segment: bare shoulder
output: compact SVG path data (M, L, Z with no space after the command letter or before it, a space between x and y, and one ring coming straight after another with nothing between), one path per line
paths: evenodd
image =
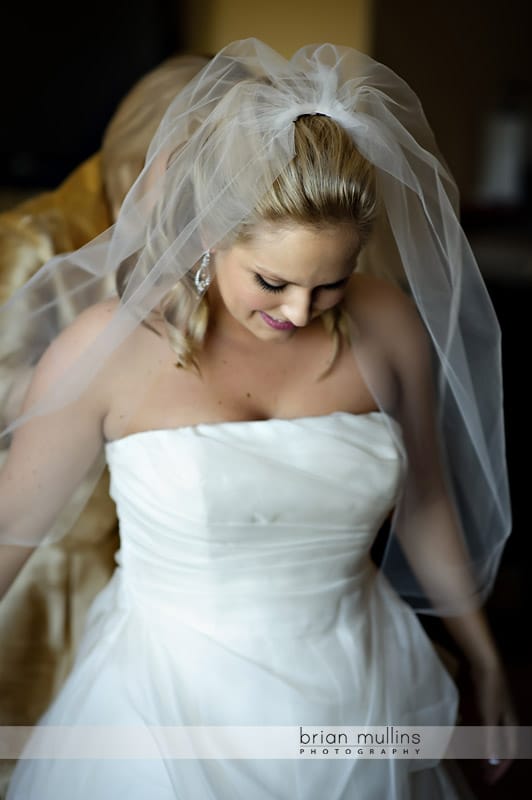
M78 315L75 319L62 333L58 338L72 343L77 341L82 345L89 342L103 330L109 323L120 302L118 298L110 298L91 305Z
M109 323L119 303L118 299L111 298L92 305L79 314L51 343L41 358L35 370L33 381L34 386L39 392L46 389L48 385L65 372L82 354L105 328Z
M363 315L374 315L378 316L384 313L411 314L417 312L414 302L406 292L398 286L380 277L365 273L355 273L351 278L347 301L349 306L355 313Z
M402 288L382 278L370 274L355 273L350 283L350 287L346 302L346 306L353 319L367 330L377 334L381 340L386 340L392 349L398 351L418 345L423 347L426 340L426 332L414 301Z

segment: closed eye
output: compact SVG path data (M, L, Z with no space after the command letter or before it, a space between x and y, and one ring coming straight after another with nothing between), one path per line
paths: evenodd
M255 279L261 289L268 292L277 293L283 291L287 284L273 285L264 280L258 273L254 273Z
M254 273L255 279L259 286L262 290L274 293L278 293L282 291L286 288L287 284L283 284L277 285L268 283L260 274ZM349 278L348 277L331 284L326 284L315 288L319 289L330 290L335 290L343 287L348 282Z

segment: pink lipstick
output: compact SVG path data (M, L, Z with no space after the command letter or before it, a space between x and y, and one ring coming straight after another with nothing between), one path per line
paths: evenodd
M282 321L274 319L264 312L260 311L259 313L265 322L271 327L277 330L290 330L295 327L292 322L286 321Z

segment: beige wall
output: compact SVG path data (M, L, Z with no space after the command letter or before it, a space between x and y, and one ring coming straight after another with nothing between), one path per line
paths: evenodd
M530 4L517 0L448 0L444 3L425 3L420 7L419 0L375 0L374 49L372 55L395 70L409 83L419 96L442 151L457 181L466 204L472 198L479 167L482 128L487 114L495 108L503 93L508 80L528 81L531 86L530 23L532 17Z
M374 0L288 0L266 0L260 3L249 0L188 0L185 38L186 50L214 53L233 40L252 36L263 40L286 56L290 56L300 46L311 43L329 41L333 43L351 46L371 53L372 41L372 10Z

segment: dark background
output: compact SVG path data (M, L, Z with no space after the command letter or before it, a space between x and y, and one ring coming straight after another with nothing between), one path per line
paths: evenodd
M180 5L174 0L92 0L88 3L68 4L30 0L15 1L2 6L2 44L0 48L1 102L0 147L0 185L18 187L55 187L80 163L99 149L103 131L120 100L139 78L171 54L183 47L180 22Z

